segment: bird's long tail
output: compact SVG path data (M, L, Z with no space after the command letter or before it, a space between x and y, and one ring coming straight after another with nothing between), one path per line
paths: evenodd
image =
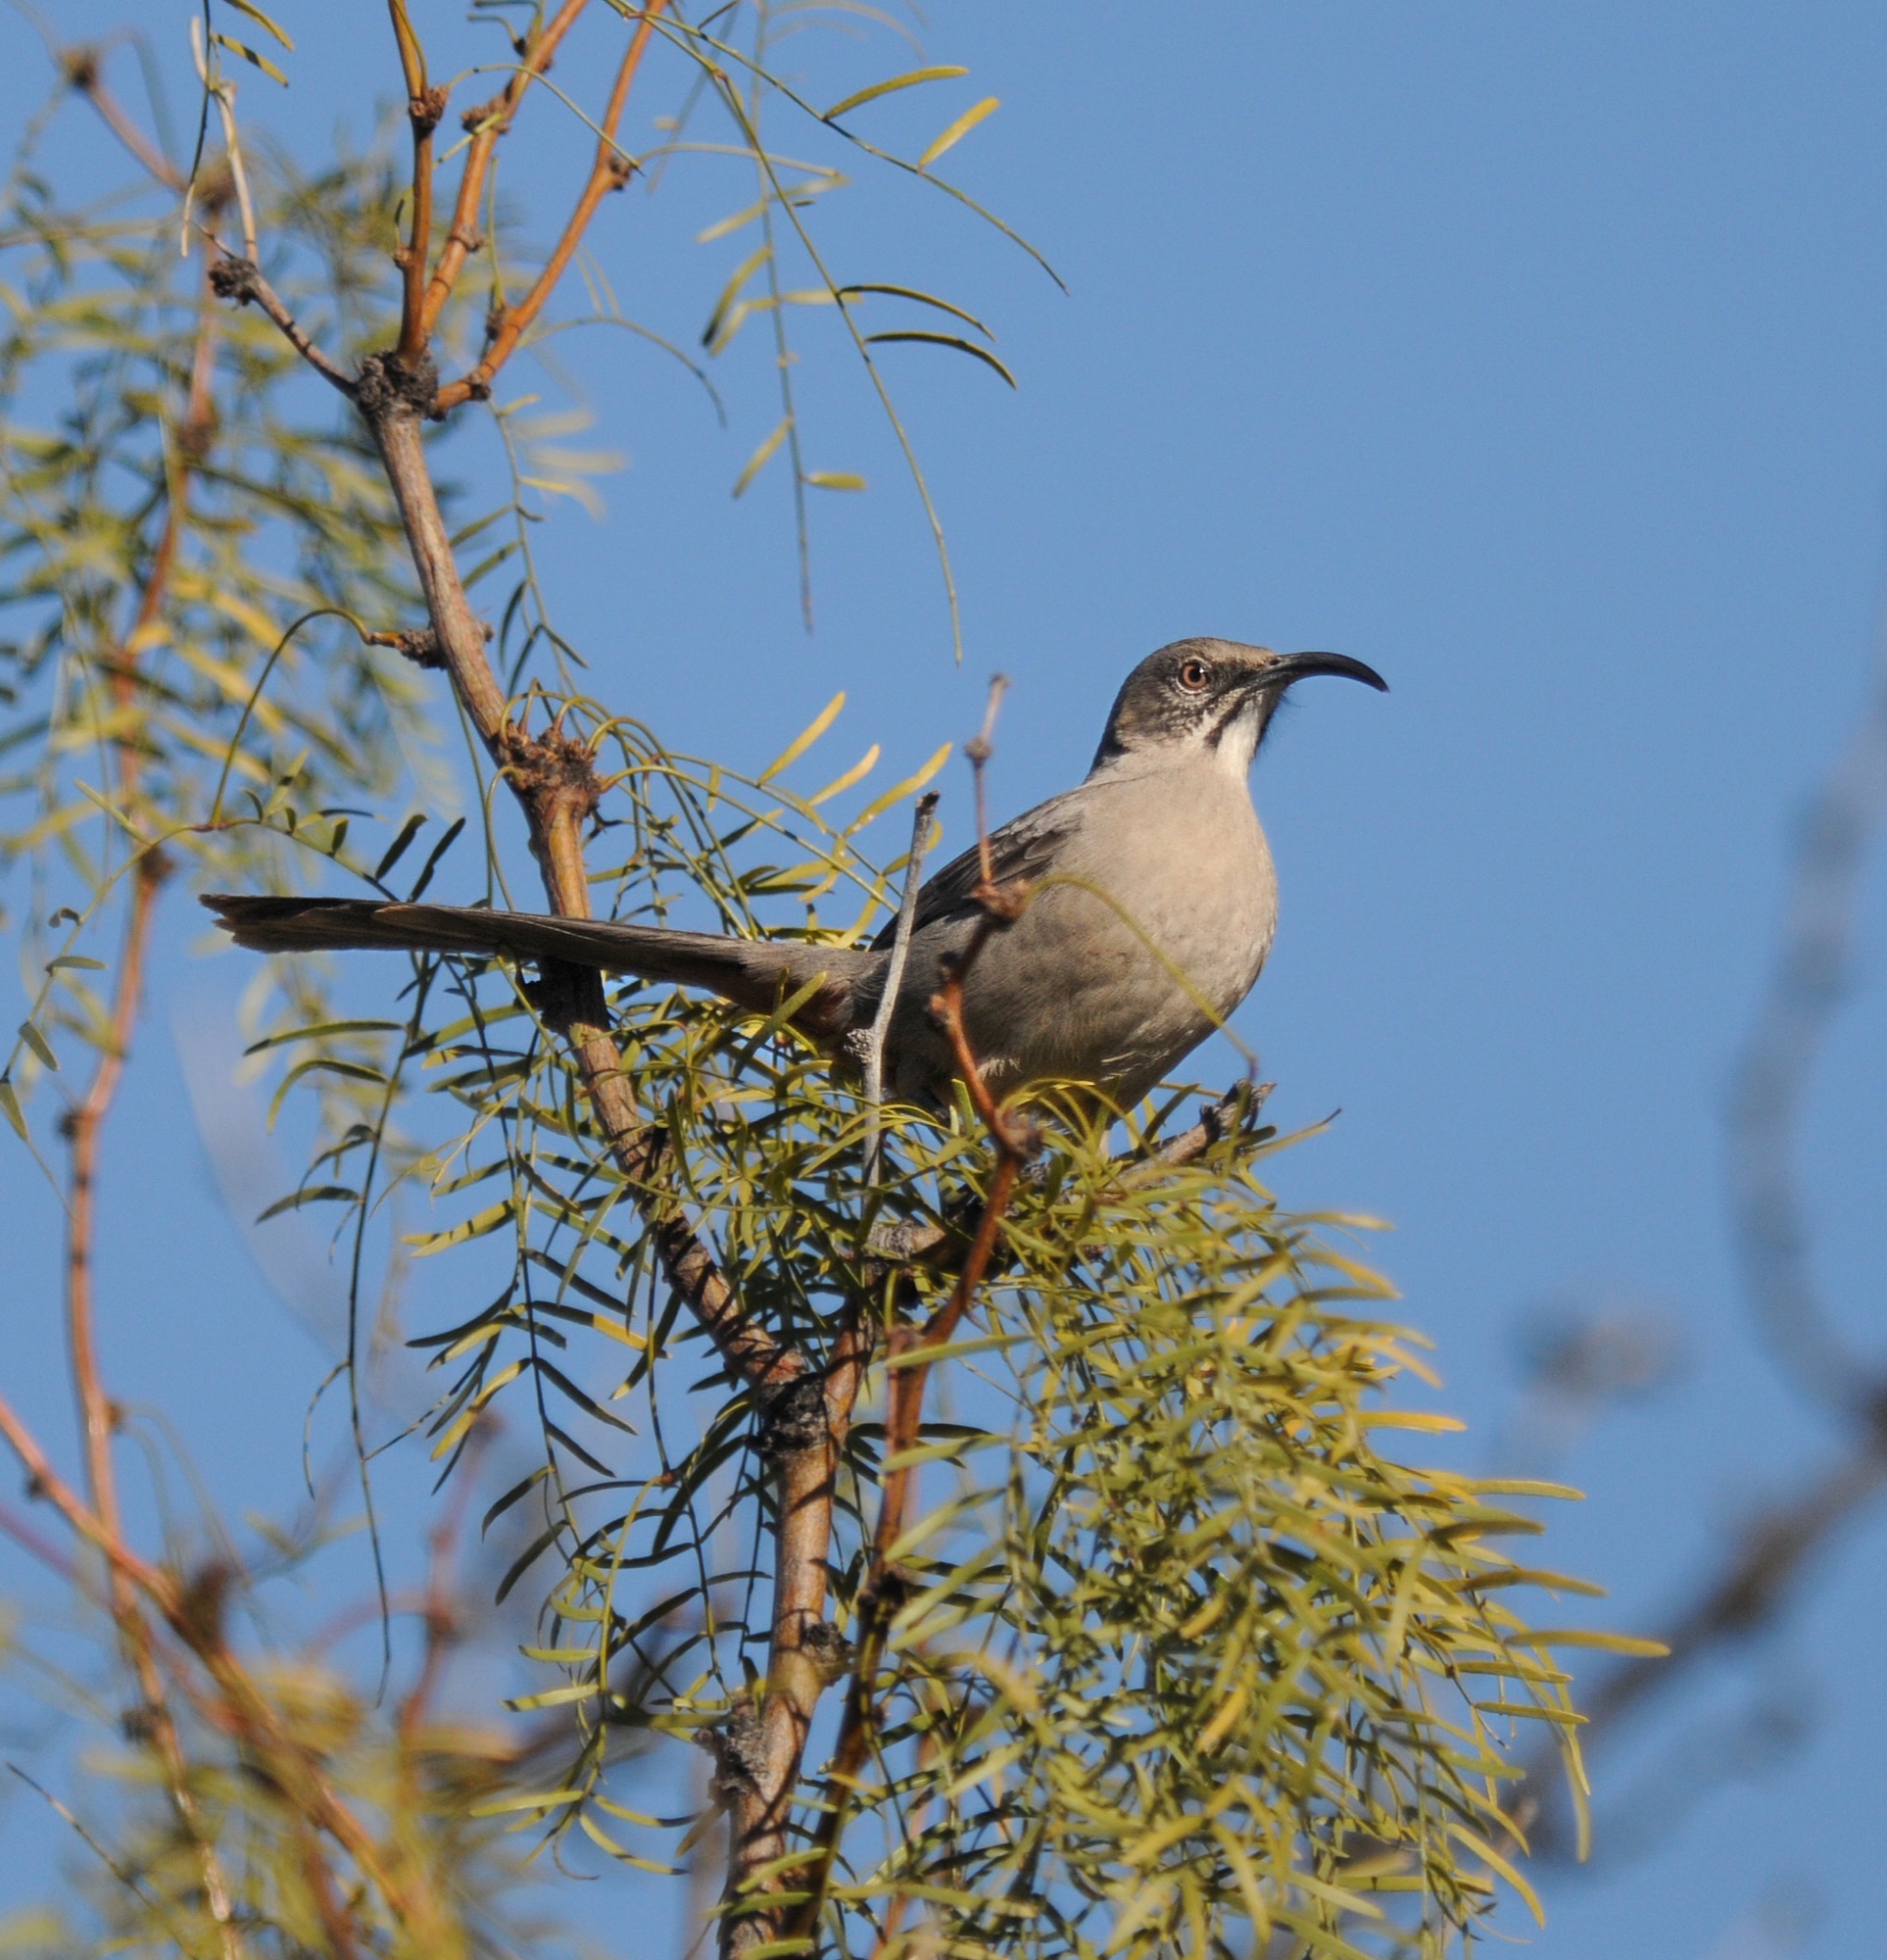
M862 950L713 936L658 927L454 906L337 899L211 894L202 900L241 947L266 953L374 949L483 954L537 960L554 960L704 989L755 1011L765 1012L817 978L826 982L793 1017L811 1034L838 1035L853 1025L855 984L874 976L885 956Z

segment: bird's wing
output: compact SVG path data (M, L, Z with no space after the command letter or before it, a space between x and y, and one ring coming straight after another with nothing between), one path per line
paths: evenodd
M1080 789L1048 800L998 828L989 838L992 880L998 885L1040 875L1050 867L1063 845L1082 820ZM981 853L973 846L927 879L918 896L913 931L973 908L971 896L981 876ZM896 921L895 914L872 942L874 951L889 949L895 935Z

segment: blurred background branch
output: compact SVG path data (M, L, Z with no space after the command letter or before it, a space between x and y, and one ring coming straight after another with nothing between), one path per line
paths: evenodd
M1659 1720L1700 1668L1720 1653L1746 1647L1802 1606L1839 1548L1871 1514L1887 1481L1887 1358L1870 1352L1849 1332L1863 1314L1829 1305L1814 1273L1814 1237L1800 1175L1808 1094L1838 1011L1856 997L1860 914L1887 808L1887 641L1882 642L1869 694L1849 742L1796 822L1777 954L1733 1075L1725 1111L1727 1210L1748 1310L1777 1370L1822 1418L1825 1460L1786 1490L1747 1507L1718 1560L1656 1620L1669 1659L1615 1661L1582 1687L1586 1747L1600 1763ZM1554 1319L1535 1348L1534 1390L1512 1425L1522 1442L1564 1450L1609 1398L1657 1385L1669 1342L1654 1316L1628 1311L1601 1318ZM1557 1792L1552 1756L1536 1750L1522 1808L1535 1854L1564 1861L1574 1853L1573 1818ZM1779 1724L1764 1713L1773 1747L1799 1744L1807 1723L1784 1706ZM1633 1855L1643 1834L1625 1827L1600 1838L1599 1855ZM1669 1815L1682 1778L1659 1777L1667 1797L1647 1809ZM1693 1786L1711 1773L1693 1756ZM1718 1752L1718 1774L1739 1758Z

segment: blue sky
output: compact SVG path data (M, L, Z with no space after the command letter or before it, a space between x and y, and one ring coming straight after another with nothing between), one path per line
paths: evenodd
M1152 646L1193 631L1359 655L1394 692L1306 687L1255 776L1283 889L1278 953L1237 1025L1277 1081L1281 1120L1340 1119L1276 1166L1287 1202L1381 1214L1396 1230L1376 1250L1437 1348L1451 1406L1485 1451L1521 1387L1520 1331L1544 1304L1637 1302L1673 1329L1685 1367L1669 1391L1606 1416L1558 1467L1591 1497L1555 1520L1550 1562L1608 1583L1614 1623L1655 1627L1755 1501L1811 1474L1833 1445L1817 1412L1781 1386L1749 1330L1725 1235L1719 1120L1729 1069L1775 949L1791 820L1857 720L1877 664L1887 440L1887 16L1855 0L1385 6L937 0L924 51L973 74L873 106L872 135L913 148L984 93L1003 106L953 153L951 169L1047 253L1069 292L970 220L866 174L823 218L842 273L943 290L989 320L1020 387L929 349L884 350L951 538L967 656L954 665L933 559L893 447L823 318L808 319L802 374L812 466L864 471L872 491L815 504L816 634L799 630L783 471L726 493L773 415L757 338L721 363L733 426L724 434L680 371L624 340L558 343L600 446L626 453L600 522L568 506L544 541L549 585L599 691L679 745L757 767L841 686L851 698L835 742L907 764L974 726L991 670L1012 676L991 786L998 810L1019 808L1082 772L1119 676ZM1878 1854L1887 1734L1878 1699L1880 1518L1852 1531L1777 1636L1694 1684L1631 1760L1601 1767L1601 1860L1587 1876L1549 1875L1541 1955L1848 1956L1873 1949L1887 1890ZM302 1405L323 1360L242 1248L188 1119L181 1056L236 997L243 975L173 919L115 1153L116 1369L178 1418L209 1472L291 1500ZM1805 1149L1820 1272L1858 1346L1877 1348L1887 1131L1876 872L1857 993L1815 1079ZM739 247L688 242L751 192L706 165L605 209L596 254L630 313L692 342ZM1638 1812L1606 1842L1607 1801L1773 1695L1808 1712L1807 1733L1760 1777L1706 1790L1651 1843ZM241 101L314 155L385 28L377 6L282 0L299 44L287 98L247 79ZM42 1205L14 1164L3 1175L22 1226L14 1374L49 1428L63 1418ZM903 59L883 43L805 56L827 98ZM37 96L37 41L0 16L10 122ZM567 182L573 154L548 138L518 168L532 191ZM102 30L130 17L105 0L66 0L61 32ZM175 73L185 9L138 9ZM466 46L456 6L415 9L442 47ZM456 459L472 483L490 464L473 433ZM962 837L967 786L953 775L944 819ZM185 1315L216 1338L186 1347L165 1333ZM572 55L557 77L580 93L596 74ZM225 1421L237 1390L262 1420Z

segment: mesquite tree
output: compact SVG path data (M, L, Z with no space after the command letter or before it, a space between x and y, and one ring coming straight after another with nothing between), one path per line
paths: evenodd
M258 1047L317 1128L309 1173L281 1205L328 1207L361 1302L373 1297L376 1207L394 1185L428 1195L416 1250L461 1264L463 1314L416 1333L440 1384L427 1428L453 1501L501 1407L538 1439L535 1462L484 1521L522 1534L500 1589L538 1599L534 1744L505 1757L456 1751L427 1727L449 1617L435 1600L415 1679L381 1704L305 1653L292 1680L237 1631L227 1603L298 1547L228 1553L210 1571L129 1542L116 1484L119 1412L92 1333L98 1152L142 998L153 917L185 887L433 893L846 944L896 905L933 838L928 766L840 822L828 811L866 772L799 787L830 710L755 773L669 751L557 628L529 546L544 501L510 370L575 311L620 318L597 270L579 306L564 287L636 220L616 192L701 154L743 159L751 197L716 230L733 263L702 338L716 357L766 334L781 410L742 476L790 469L803 565L809 490L857 487L803 461L789 328L798 307L829 307L911 463L955 617L944 538L879 363L888 340L998 363L965 308L831 264L813 224L846 156L965 204L935 167L995 105L980 99L910 159L867 141L871 101L962 72L905 68L821 108L773 59L803 8L473 0L504 53L449 77L446 9L389 0L382 49L404 112L395 144L297 162L237 119L232 73L294 77L288 35L248 0L146 24L195 36L201 114L193 155L169 157L111 85L98 51L61 48L50 113L81 97L140 173L126 197L74 204L38 173L32 122L7 187L0 557L15 899L28 997L0 1109L68 1198L65 1314L83 1427L79 1474L68 1479L7 1404L0 1428L78 1544L71 1581L105 1615L143 1777L119 1818L107 1934L185 1952L461 1952L530 1942L505 1915L519 1836L580 1834L639 1874L722 1852L716 1937L724 1952L1440 1953L1484 1920L1524 1842L1500 1796L1517 1736L1546 1724L1582 1788L1559 1642L1506 1603L1516 1585L1572 1586L1500 1550L1516 1487L1406 1466L1374 1434L1444 1426L1384 1400L1412 1358L1379 1279L1266 1191L1262 1087L1244 1082L1184 1128L1185 1092L1118 1112L1070 1087L1009 1105L980 1087L948 986L935 1004L967 1084L946 1115L890 1104L823 1053L789 998L770 1016L591 971L413 956L362 1015L356 975L280 960ZM546 253L526 253L494 186L535 115L582 118L595 146ZM446 510L435 439L471 416L495 423L513 480L496 508ZM649 1815L645 1786L708 1764L689 1816ZM483 821L438 821L444 770ZM1030 899L985 883L988 933ZM521 814L529 855L505 853L495 809Z

